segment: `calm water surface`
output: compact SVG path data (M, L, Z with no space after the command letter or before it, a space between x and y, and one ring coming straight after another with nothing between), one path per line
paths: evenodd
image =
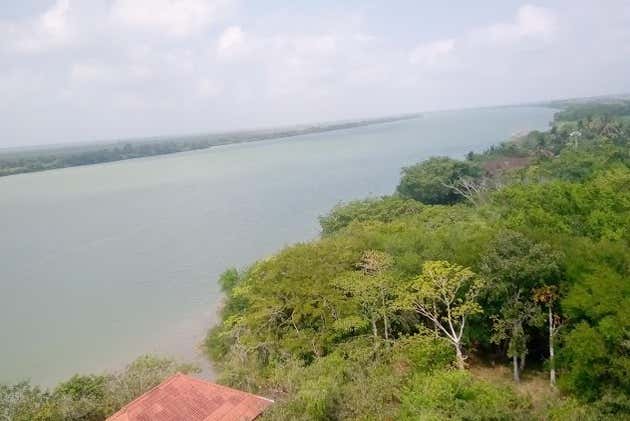
M228 266L242 267L291 243L314 238L319 232L317 217L327 212L336 202L393 192L401 167L434 155L461 156L470 150L480 150L524 129L545 129L552 117L552 109L520 107L431 113L419 119L283 139L227 146L187 153L0 178L0 383L28 378L46 386L78 372L91 372L116 368L145 352L171 354L189 359L198 358L198 345L213 320L221 297L215 278Z

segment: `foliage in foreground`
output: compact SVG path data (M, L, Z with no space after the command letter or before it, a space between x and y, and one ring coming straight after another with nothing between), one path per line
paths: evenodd
M404 389L401 405L401 420L435 421L449 419L484 420L527 420L531 419L530 405L527 400L519 397L512 390L475 379L467 372L448 370L441 370L429 375L417 375L410 381L410 385Z
M145 355L135 360L120 372L100 375L76 375L59 385L51 391L41 389L26 382L10 385L0 385L0 419L14 421L94 421L103 420L129 402L160 383L168 377L178 372L188 373L195 372L196 368L189 364L181 364L171 359Z

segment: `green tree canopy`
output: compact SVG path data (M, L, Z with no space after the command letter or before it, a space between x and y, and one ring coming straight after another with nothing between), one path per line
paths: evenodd
M443 335L451 342L455 349L459 369L465 368L465 357L462 351L462 340L467 321L470 316L484 312L476 300L486 283L468 268L444 261L426 261L423 266L422 274L405 285L399 296L399 306L404 309L412 310L431 321L439 334Z
M402 175L397 191L404 197L412 198L426 204L452 204L460 201L464 198L456 192L451 186L463 178L470 178L474 179L482 176L482 171L479 167L468 161L460 161L445 157L434 157L415 165L403 168Z
M354 221L359 222L377 221L380 222L390 222L395 219L405 215L418 214L422 209L422 205L416 201L395 196L388 196L380 198L374 198L354 201L336 206L326 215L318 218L324 235L335 233L344 228Z

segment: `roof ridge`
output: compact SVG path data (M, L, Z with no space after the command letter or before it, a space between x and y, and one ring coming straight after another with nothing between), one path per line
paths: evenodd
M117 411L108 417L108 419L123 413L126 412L127 408L132 405L148 397L148 394L170 383L180 376L187 376L179 371L169 377L152 388L144 392L140 395L125 405Z
M186 374L182 374L182 376L194 381L205 384L205 385L216 386L222 389L232 392L236 392L248 395L265 400L269 402L275 402L274 400L258 395L248 392L237 389L232 388L227 386L212 382L197 378Z

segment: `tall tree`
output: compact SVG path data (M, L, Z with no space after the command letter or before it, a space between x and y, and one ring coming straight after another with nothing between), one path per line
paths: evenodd
M390 334L390 318L394 308L394 292L393 281L386 271L391 267L393 260L389 254L373 250L367 250L362 255L361 259L356 265L357 271L345 274L336 281L336 286L359 303L363 318L362 322L353 317L338 320L336 325L346 327L359 327L363 321L367 321L371 325L375 346L379 344L380 337L378 323L382 321L383 329L383 338L388 342Z
M494 342L508 342L507 352L515 365L514 380L518 381L520 372L525 368L525 357L528 351L526 328L540 325L540 317L536 317L532 293L533 289L547 283L552 284L559 276L561 255L545 243L535 242L517 231L506 230L499 233L488 246L488 249L481 260L481 268L483 275L493 283L493 289L488 289L484 299L485 306L491 313L494 326Z
M465 358L462 349L462 341L467 321L470 316L483 312L477 300L478 296L485 285L484 281L468 268L445 261L428 261L423 264L422 273L405 285L405 290L399 299L400 308L413 310L433 323L437 331L444 335L451 343L455 349L458 369L465 369Z
M492 342L499 344L507 341L507 353L508 357L512 358L513 366L513 377L515 382L520 382L520 373L524 367L524 363L528 350L528 336L525 330L525 326L529 324L536 325L540 323L540 312L534 304L528 300L521 298L521 294L517 294L502 306L500 314L492 316L493 324L493 334L491 338Z
M554 339L556 334L560 326L560 317L554 313L553 307L559 296L558 291L556 286L550 286L546 285L534 290L534 300L537 302L542 304L547 307L547 311L549 335L549 355L550 377L550 385L555 388L556 382L555 358Z

